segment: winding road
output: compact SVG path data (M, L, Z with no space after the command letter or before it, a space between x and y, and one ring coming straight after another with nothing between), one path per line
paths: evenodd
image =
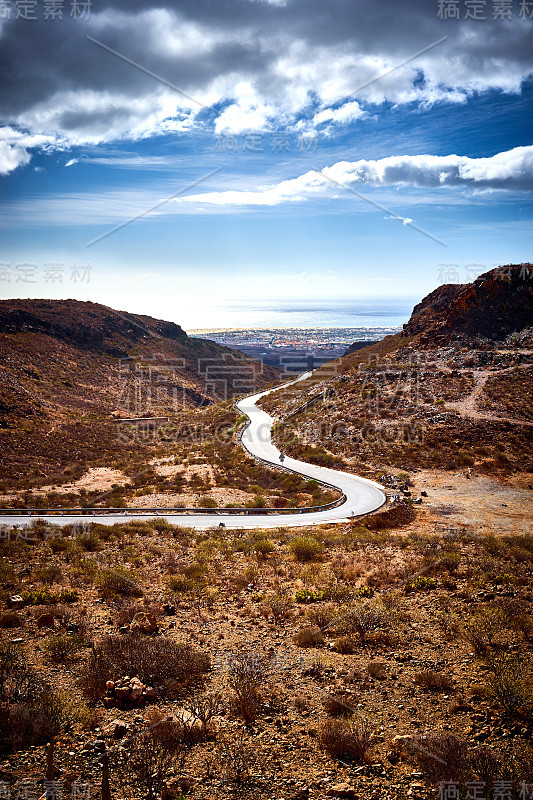
M166 513L163 508L157 513L142 513L141 509L130 509L127 514L110 512L99 513L97 518L65 510L63 516L40 514L0 514L0 524L17 525L38 518L57 524L93 521L110 525L134 519L165 519L173 525L202 529L215 527L222 523L229 528L271 528L304 526L328 523L344 522L352 517L367 514L379 508L387 501L383 489L378 483L351 474L306 463L289 457L284 457L283 467L307 478L322 482L340 490L347 499L342 504L322 510L304 512L298 511L280 514L240 513L227 514L222 510L218 513ZM241 437L243 447L253 456L273 466L280 467L280 452L271 441L271 433L274 421L270 415L256 406L257 401L263 396L309 377L310 373L305 373L295 380L278 387L244 398L236 404L237 409L249 418L249 423Z

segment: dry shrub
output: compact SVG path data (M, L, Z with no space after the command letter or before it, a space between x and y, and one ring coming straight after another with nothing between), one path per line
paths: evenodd
M324 722L320 729L318 736L319 745L332 757L351 762L363 763L371 743L372 731L369 722L363 718L349 721L343 720L328 720Z
M259 713L261 705L260 687L266 677L267 665L263 658L252 653L241 653L236 655L231 659L228 669L228 681L231 689L236 693L232 701L232 709L248 723L253 721Z
M309 706L309 699L302 695L296 695L293 701L295 708L300 711L308 710Z
M411 738L406 744L409 757L427 776L431 782L452 781L461 782L468 776L469 766L467 743L452 734L431 734L429 735L418 735Z
M310 625L302 628L293 636L293 642L300 647L314 647L319 646L324 643L324 636L319 627Z
M495 644L495 639L502 634L506 626L505 616L500 609L493 606L487 606L482 608L463 624L462 635L471 645L477 656L484 656L494 648Z
M351 715L354 713L352 696L341 692L331 695L327 695L324 701L324 708L327 714L332 716Z
M182 739L182 729L181 724L154 708L148 718L149 728L125 740L122 746L112 751L111 760L112 773L124 793L140 788L147 800L152 800L161 795L164 783L171 771L178 765L182 766L184 759L184 747Z
M104 597L111 597L119 595L142 596L143 592L137 577L133 572L124 568L112 568L114 569L102 570L98 578L98 583Z
M361 645L365 645L367 634L386 628L389 623L389 616L383 606L375 600L371 600L364 602L356 603L347 610L342 619L342 628L341 633L348 633L356 632L359 636ZM339 628L339 624L335 627Z
M172 693L172 681L182 685L189 683L210 669L210 657L187 644L179 644L163 637L154 638L142 637L133 633L122 636L105 636L92 650L90 656L81 673L80 682L87 697L94 700L103 696L106 680L122 678L126 675L137 675L144 683L157 687L160 692Z
M416 674L414 678L415 684L428 691L451 691L453 688L453 682L449 677L431 670L425 670Z
M254 747L249 741L244 731L234 732L226 731L219 741L219 760L220 766L227 779L239 785L243 784L247 779L251 768L255 763L256 756Z
M355 639L351 636L342 636L335 639L333 643L333 647L336 652L347 655L352 654L356 651L357 647L357 643Z
M17 750L45 743L51 738L57 736L65 720L65 714L62 698L44 678L27 667L23 651L11 642L1 641L0 647L0 751Z
M385 679L387 674L386 669L385 663L378 661L372 661L367 665L367 670L370 676L379 680Z
M523 660L518 655L502 653L487 659L487 664L490 670L488 682L490 688L496 698L510 716L522 716L530 718L533 711L533 682L531 674Z
M292 606L292 600L286 594L273 594L268 598L267 602L273 616L276 624L289 617Z
M310 625L317 626L322 630L326 629L330 626L334 619L335 615L334 607L330 604L323 606L319 606L309 609L306 615L306 620Z

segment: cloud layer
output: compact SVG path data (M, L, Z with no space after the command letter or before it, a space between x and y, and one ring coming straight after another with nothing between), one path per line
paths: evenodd
M338 184L361 191L366 186L409 186L430 189L445 187L464 187L477 190L496 190L500 189L520 191L533 189L533 146L515 148L488 158L472 158L454 155L442 156L422 155L389 157L377 160L342 161L322 170L323 176L313 170L296 178L254 191L239 191L209 192L179 198L173 201L181 205L194 204L205 204L215 206L273 206L288 202L297 202L323 195L339 194L342 189Z
M152 5L144 0L101 0L89 20L0 20L0 51L4 77L0 91L5 126L25 136L44 135L61 147L212 126L218 134L294 126L298 130L318 129L328 135L336 125L352 124L365 114L365 107L389 101L395 103L461 102L472 92L495 88L515 93L532 70L530 40L533 22L517 17L509 21L487 19L483 22L438 20L436 5L425 0L382 0L372 5L361 0L229 0L221 4L205 0L164 0ZM0 168L4 173L28 161L28 147L43 146L36 142L13 142L0 135ZM197 103L88 40L87 34L173 84ZM446 41L411 58L446 35ZM383 75L408 59L401 68Z

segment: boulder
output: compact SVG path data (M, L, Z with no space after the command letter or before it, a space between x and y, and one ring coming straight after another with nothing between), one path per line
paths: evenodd
M12 595L8 600L7 604L10 609L17 610L24 606L24 601L21 595Z
M114 738L117 739L121 738L126 735L129 729L128 723L118 719L116 719L111 722L110 729Z
M158 627L156 618L151 612L138 612L134 617L130 625L130 631L138 630L145 634L150 634L157 631Z
M357 797L357 791L355 787L347 783L341 783L330 787L327 791L327 796L334 797L353 798Z

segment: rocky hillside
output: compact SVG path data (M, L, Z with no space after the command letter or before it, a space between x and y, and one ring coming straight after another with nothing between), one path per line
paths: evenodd
M512 334L518 334L533 324L533 264L501 266L480 276L471 284L448 284L439 287L416 305L409 321L404 327L405 336L420 334L422 344L436 343L442 344L462 336L502 340Z
M63 463L92 461L115 450L116 420L121 418L160 417L172 419L188 409L202 408L216 401L230 401L237 395L257 390L277 380L278 371L240 353L206 340L189 338L179 325L145 316L118 311L92 302L32 300L0 300L0 445L3 455L0 479L27 474L29 464L48 476L57 458Z
M496 268L468 285L449 285L440 287L418 303L403 331L368 347L350 353L316 371L311 378L263 400L264 407L284 420L275 433L291 455L373 476L384 465L410 470L422 467L447 469L478 468L483 471L504 474L533 470L533 416L533 267L529 264Z

